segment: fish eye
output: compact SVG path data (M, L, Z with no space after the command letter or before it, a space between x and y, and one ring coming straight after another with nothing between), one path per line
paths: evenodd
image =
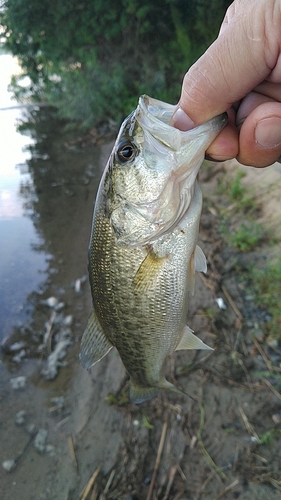
M136 154L136 147L128 140L123 140L119 145L117 151L117 156L120 162L124 163L131 160L135 158Z

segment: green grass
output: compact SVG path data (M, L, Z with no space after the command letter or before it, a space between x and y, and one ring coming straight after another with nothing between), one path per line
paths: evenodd
M249 219L241 224L239 228L229 235L228 240L230 244L242 252L248 252L254 250L260 242L261 243L267 236L267 232L264 227L260 224L256 222Z
M217 192L218 194L227 196L236 212L250 213L258 209L258 206L253 195L245 185L241 181L246 175L242 170L238 170L234 178L227 179L225 175L223 178L218 180Z
M249 276L252 284L252 288L255 292L255 300L258 305L263 308L266 309L271 316L271 320L264 325L267 332L271 337L281 341L281 305L280 301L281 295L281 261L279 260L270 263L264 269L259 269L253 266L249 271Z

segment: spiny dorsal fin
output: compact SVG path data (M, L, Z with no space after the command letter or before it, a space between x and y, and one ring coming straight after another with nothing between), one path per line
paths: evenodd
M85 330L82 338L79 357L81 362L82 366L87 369L96 363L106 355L113 346L111 342L108 340L103 332L95 313L94 309L93 309L90 316Z
M200 349L213 350L212 348L207 345L200 339L195 335L193 333L191 329L186 325L181 339L176 349L177 350L196 349Z

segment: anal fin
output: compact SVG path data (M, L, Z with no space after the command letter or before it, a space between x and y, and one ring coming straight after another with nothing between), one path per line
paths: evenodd
M79 357L81 362L82 366L87 369L96 363L106 355L113 346L111 342L107 338L103 332L95 313L94 309L93 309L90 316L85 330L82 338Z
M177 350L187 350L194 349L199 350L197 349L213 350L212 348L207 345L200 339L195 335L193 333L191 329L187 326L185 326L183 334L181 339L176 349Z

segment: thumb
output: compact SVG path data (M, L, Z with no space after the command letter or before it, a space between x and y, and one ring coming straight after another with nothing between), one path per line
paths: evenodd
M233 104L241 99L268 76L278 60L280 41L280 30L275 23L281 23L280 5L277 12L273 12L275 2L268 0L259 1L250 0L246 3L237 1L232 4L232 14L227 22L227 14L219 37L193 66L189 69L184 78L180 100L172 121L173 125L181 129L185 130L202 123L216 115L229 109Z

